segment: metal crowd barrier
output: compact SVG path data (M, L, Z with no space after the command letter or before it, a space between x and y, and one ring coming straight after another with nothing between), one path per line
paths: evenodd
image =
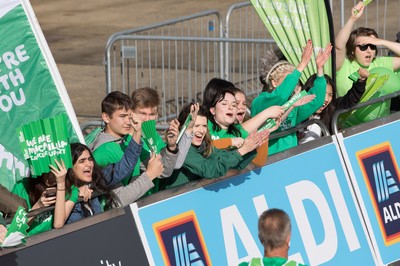
M147 43L139 45L126 39L121 38L121 36L158 36L181 37L222 37L222 20L219 12L215 10L210 10L183 17L134 29L127 30L114 33L109 39L106 45L105 57L106 77L106 92L108 93L114 90L120 90L129 94L131 90L131 87L136 88L143 86L156 87L151 78L163 73L152 73L154 66L153 60L159 60L164 69L169 68L175 68L180 63L186 63L190 58L190 54L181 54L186 56L178 62L177 54L172 59L169 53L171 48L168 43L155 43L150 40ZM141 71L148 71L149 78L146 83L134 79L141 75ZM140 68L131 79L130 67L138 67ZM150 47L158 47L161 49L154 53L151 53ZM214 61L222 60L221 56Z
M333 134L337 135L339 131L338 124L338 120L340 115L346 113L377 103L381 102L382 103L387 100L389 100L400 96L400 91L398 91L393 93L376 98L373 99L363 103L360 103L352 107L353 108L343 109L337 110L334 114L332 118L331 125L333 132ZM386 123L385 119L383 119L379 120L383 123Z
M244 91L247 96L249 102L259 94L261 87L259 83L257 66L258 60L275 42L249 2L244 2L230 6L223 22L219 11L213 10L207 11L151 25L119 32L112 35L107 42L105 56L106 78L106 93L117 90L130 94L135 89L147 86L157 89L162 97L160 112L161 121L166 121L168 117L175 118L182 106L193 101L201 101L202 92L209 80L214 77L221 77L229 80ZM358 21L356 26L363 26L375 28L381 38L394 39L400 27L400 19L398 15L400 4L393 8L393 0L390 8L387 0L376 0L367 6L362 19ZM330 4L334 20L334 27L336 32L342 27L347 19L351 9L358 1L336 1L330 0ZM380 48L379 55L386 55L388 51ZM387 19L391 18L390 25Z

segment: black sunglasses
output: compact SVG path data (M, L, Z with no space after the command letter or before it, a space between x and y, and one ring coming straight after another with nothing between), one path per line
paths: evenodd
M357 45L357 46L361 51L365 51L369 48L368 47L373 51L377 50L377 46L372 44L367 44L365 45Z

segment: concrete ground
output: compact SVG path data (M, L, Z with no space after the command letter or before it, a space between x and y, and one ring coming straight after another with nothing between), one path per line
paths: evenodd
M80 123L94 117L100 117L100 103L105 95L105 79L103 59L107 39L115 32L138 27L184 16L211 9L217 9L224 12L237 1L227 0L221 0L217 1L209 0L196 1L192 0L181 1L177 0L158 0L154 1L132 0L115 0L111 1L99 0L70 0L66 1L62 0L47 1L37 0L31 0L32 6L58 67Z
M230 5L244 1L224 0L184 0L155 0L151 1L145 0L115 0L111 1L103 0L55 0L51 1L31 0L32 6L52 52L80 122L86 121L100 116L100 103L105 94L105 77L103 60L106 42L113 33L121 31L193 14L204 10L217 9L224 17ZM393 27L393 37L399 29L398 14L399 7L397 1L389 1L393 7L388 10L397 11L397 16L387 15L387 27ZM338 0L334 0L333 7L334 18L338 13ZM354 1L348 1L349 11ZM393 18L393 23L389 22Z

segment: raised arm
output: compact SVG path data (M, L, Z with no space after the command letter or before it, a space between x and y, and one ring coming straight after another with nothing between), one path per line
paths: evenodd
M346 44L348 40L353 29L355 23L358 18L363 14L364 6L361 1L357 5L352 8L350 17L346 23L343 27L338 33L335 39L336 59L336 71L338 71L341 67L346 57Z
M311 59L313 52L313 48L312 41L310 40L308 40L306 45L303 51L303 52L301 60L299 64L296 68L299 72L302 72L307 66Z
M57 187L56 199L55 203L54 216L53 224L54 228L62 228L70 214L75 204L76 203L65 199L66 195L66 186L65 181L67 170L63 161L59 162L55 160L57 167L50 165L51 171L56 177Z
M332 48L332 44L330 43L328 43L325 48L324 50L320 50L316 58L317 72L317 76L323 76L324 74L323 68L325 64L328 60L331 54Z

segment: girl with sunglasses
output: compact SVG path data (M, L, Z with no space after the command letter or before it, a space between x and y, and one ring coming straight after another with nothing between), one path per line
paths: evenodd
M351 16L338 34L335 41L336 49L336 68L337 74L336 78L337 94L339 97L344 96L352 86L354 82L348 77L355 72L361 67L366 69L369 71L377 67L383 67L395 71L400 70L400 43L379 39L377 32L373 29L360 27L352 31L353 27L358 19L363 13L365 7L361 1L357 5L352 8ZM392 57L377 57L377 46L382 46L388 49L398 56Z

